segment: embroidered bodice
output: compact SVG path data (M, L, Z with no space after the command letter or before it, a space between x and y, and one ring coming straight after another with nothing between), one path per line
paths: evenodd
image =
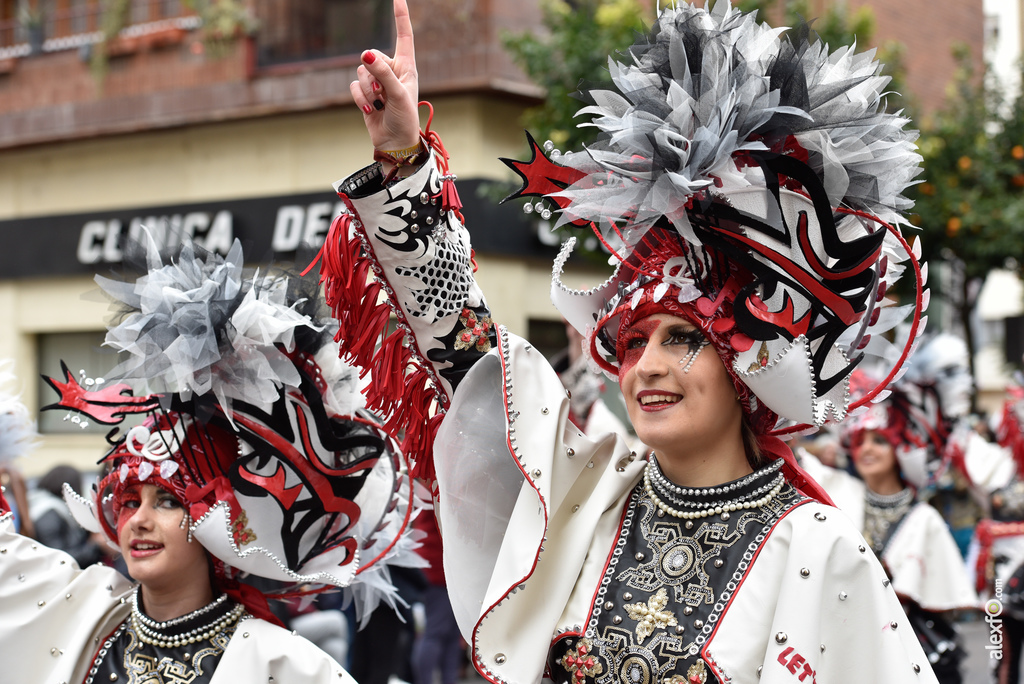
M865 489L865 506L864 535L876 555L881 558L889 541L902 521L909 511L914 502L914 491L908 487L895 494L889 495L880 495L873 492L869 489Z
M115 682L146 684L161 682L165 684L199 684L210 681L244 613L244 608L223 595L203 608L176 619L161 623L149 618L139 605L137 589L132 599L132 612L109 638L104 640L96 655L84 684Z
M777 461L739 480L714 488L698 489L677 488L663 476L653 460L643 481L633 491L583 634L566 633L556 641L549 654L549 670L556 684L678 684L683 681L703 684L708 674L699 654L776 521L804 497L783 480Z

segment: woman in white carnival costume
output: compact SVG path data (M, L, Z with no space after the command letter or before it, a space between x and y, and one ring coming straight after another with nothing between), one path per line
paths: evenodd
M238 580L243 572L271 580L276 595L307 595L330 586L351 587L361 609L371 608L388 590L386 563L415 562L405 530L410 516L410 484L397 447L355 403L357 375L341 361L331 331L313 317L315 299L300 297L294 281L242 272L243 253L237 240L227 257L195 253L189 244L166 266L152 246L148 258L149 272L131 284L97 278L118 305L123 318L107 334L106 343L128 355L111 376L130 384L75 379L65 367L65 379L47 378L60 397L54 406L81 414L77 422L120 423L127 415L140 414L146 420L114 441L94 497L83 498L65 489L67 504L84 528L105 534L121 551L135 583L103 565L80 570L66 553L49 549L15 533L0 494L0 659L4 684L131 682L309 682L353 682L340 665L305 639L283 629L268 607L266 594Z
M530 344L494 324L474 277L470 246L444 147L430 129L419 136L412 26L405 0L396 0L396 56L366 51L351 93L363 113L378 162L335 184L350 210L334 222L321 256L326 298L338 319L347 358L373 369L367 405L386 417L386 430L405 430L403 446L423 477L436 477L436 509L444 540L445 568L456 616L480 673L494 684L533 684L547 677L561 684L756 682L936 681L883 570L854 527L803 473L773 430L784 417L804 428L843 418L849 409L848 375L877 334L907 313L883 306L885 289L909 266L916 286L914 333L923 303L919 265L894 225L909 204L900 194L917 173L918 160L905 119L885 113L880 98L887 81L872 58L808 43L806 29L784 35L719 2L711 12L684 5L664 9L651 34L609 67L618 92L597 90L582 94L603 137L584 152L546 157L534 143L531 162L509 162L526 183L517 196L545 197L559 208L558 223L592 228L619 258L616 273L593 292L570 292L556 278L571 248L566 246L555 267L554 302L582 335L593 364L619 381L637 435L654 453L638 456L616 436L586 437L568 422L570 402L556 374ZM897 374L907 349L884 382ZM399 327L388 336L390 313Z
M940 682L956 683L963 681L958 666L965 654L958 644L958 635L944 612L956 609L977 609L979 604L962 557L949 529L937 510L926 502L917 500L917 493L929 484L945 443L945 421L936 395L904 378L885 400L844 424L844 436L857 473L864 482L863 502L860 507L843 509L859 527L886 570ZM853 373L853 384L869 388L877 384L859 371Z

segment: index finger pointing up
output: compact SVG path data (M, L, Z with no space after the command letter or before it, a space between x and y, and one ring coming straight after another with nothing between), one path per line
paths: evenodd
M413 30L407 0L394 0L394 10L396 26L396 40L395 59L414 59L414 51Z

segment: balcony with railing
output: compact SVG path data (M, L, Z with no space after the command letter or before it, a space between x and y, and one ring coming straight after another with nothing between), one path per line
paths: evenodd
M54 141L345 105L350 102L348 83L354 79L360 52L369 47L389 50L393 40L392 0L225 0L200 6L197 0L129 0L115 36L103 42L104 30L113 25L104 10L117 0L0 0L0 148ZM414 18L421 93L429 97L443 93L488 92L535 96L536 92L503 51L500 41L501 30L520 30L536 22L536 0L523 0L514 6L476 0L417 0ZM245 15L245 21L221 22L223 8ZM101 50L107 58L99 76L92 58ZM27 15L19 6L32 7L35 14Z
M5 59L86 48L102 41L106 8L111 4L81 0L38 0L34 3L24 0L13 2L8 1L0 2L0 59ZM179 0L130 0L126 9L122 34L128 38L179 30L196 29L202 22L196 12Z

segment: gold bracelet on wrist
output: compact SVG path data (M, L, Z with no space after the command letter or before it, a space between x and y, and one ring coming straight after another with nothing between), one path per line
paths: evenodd
M418 141L416 145L403 149L395 151L377 150L380 156L387 158L389 157L396 160L401 160L415 156L424 151L422 141Z

